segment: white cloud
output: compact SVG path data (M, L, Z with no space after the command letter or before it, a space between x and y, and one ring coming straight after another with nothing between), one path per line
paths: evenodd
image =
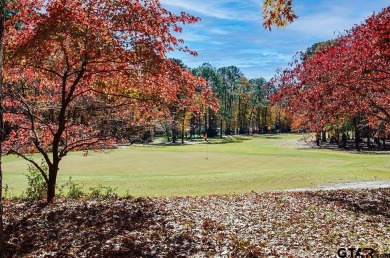
M198 33L194 31L183 31L182 33L178 35L178 38L182 38L185 42L204 42L209 40L209 37L199 32Z
M300 3L295 8L299 18L290 25L286 27L286 31L299 33L296 35L301 35L307 37L316 37L320 39L329 39L337 37L340 33L343 34L347 30L351 29L355 24L359 24L372 14L374 10L380 11L382 7L388 5L387 0L367 1L346 0L342 1L336 0L329 0L325 1L320 1L315 4L309 4L297 1L295 2Z
M216 41L210 41L211 44L218 45L224 45L225 43L224 42Z
M331 15L328 13L321 13L319 14L302 17L288 27L287 26L286 31L291 31L296 32L300 35L304 35L306 37L310 37L314 36L318 38L329 39L337 37L340 33L343 34L346 30L351 28L356 22L356 18L347 17L343 16Z
M258 19L258 16L254 17L253 15L243 15L239 10L232 8L228 8L226 4L227 1L210 1L188 0L162 0L161 3L170 10L174 9L187 11L191 14L210 17L227 20L248 21L253 21L254 19ZM244 4L238 1L230 1L229 4L233 3L240 4L243 8L249 6L247 5L251 3Z
M209 30L210 33L220 35L227 35L231 32L230 31L217 28L213 28Z
M287 67L287 64L293 60L293 56L299 51L304 51L313 44L320 41L327 40L337 37L338 33L351 28L354 24L359 23L372 14L373 10L379 11L383 7L389 5L388 0L320 0L316 1L306 0L294 0L294 7L299 17L295 22L282 29L275 28L270 32L262 28L261 13L260 6L263 0L213 0L209 1L189 0L161 0L164 6L169 10L176 12L184 11L202 18L201 22L188 26L184 26L184 32L177 37L183 38L190 49L198 51L199 56L195 57L182 53L172 53L172 56L178 57L191 67L196 67L206 62L218 67L233 65L239 67L246 76L250 78L262 76L268 79L272 77L278 67Z

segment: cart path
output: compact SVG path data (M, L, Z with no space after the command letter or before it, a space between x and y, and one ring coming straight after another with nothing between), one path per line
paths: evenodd
M284 191L305 191L326 190L332 190L353 189L371 189L386 188L390 188L390 181L364 181L362 182L357 182L337 183L332 184L317 186L319 187L309 188L298 188L288 189Z

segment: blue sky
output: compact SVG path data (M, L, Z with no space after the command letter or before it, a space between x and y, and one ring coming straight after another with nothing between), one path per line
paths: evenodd
M294 0L294 8L299 18L293 23L284 28L275 28L270 32L262 27L261 10L262 0L248 0L244 1L234 0L160 0L165 8L176 13L183 11L201 18L199 23L184 26L183 31L178 37L184 39L186 44L190 49L198 52L198 57L175 51L168 56L178 58L191 68L197 67L206 61L217 68L225 66L236 65L249 78L263 77L270 80L278 67L285 68L297 51L304 51L314 43L335 38L339 34L350 28L355 24L359 24L375 12L379 12L383 8L390 5L390 0Z

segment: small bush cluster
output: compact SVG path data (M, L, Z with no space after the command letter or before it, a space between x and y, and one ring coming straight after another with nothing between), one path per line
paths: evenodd
M101 200L108 199L113 199L118 198L118 195L114 192L118 189L117 188L113 188L109 186L104 186L100 184L96 187L91 187L90 190L91 191L88 195L89 198Z
M65 196L66 198L74 200L82 197L86 194L83 191L82 183L80 184L73 181L72 182L72 177L69 177L69 178L68 182L61 186L60 190L58 192L57 197L60 197L58 198ZM64 193L64 188L67 188L68 190L66 195L62 194Z
M47 188L47 184L40 171L35 166L29 165L27 171L29 172L26 174L28 185L28 186L25 193L22 194L22 199L23 199L28 202L35 202L40 200L45 199L46 195ZM42 162L41 168L46 172L47 170L47 166L45 166Z
M56 198L65 198L73 200L82 199L82 198L87 199L106 200L120 198L116 192L117 188L113 188L109 186L104 186L100 184L96 187L89 187L90 192L85 192L83 189L84 184L75 182L69 176L68 182L60 186L57 190ZM30 165L27 170L27 174L26 174L28 186L25 192L23 192L20 198L25 201L31 203L46 199L47 189L47 184L39 169L34 166ZM5 185L3 188L5 198L16 199L13 195L11 190L9 186ZM128 199L134 198L127 192L123 198ZM42 165L43 170L46 172L48 167Z

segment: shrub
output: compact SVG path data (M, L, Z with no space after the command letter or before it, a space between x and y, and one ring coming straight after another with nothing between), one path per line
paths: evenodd
M82 184L76 183L73 180L72 182L72 177L69 177L69 179L67 183L65 185L68 189L68 191L66 195L67 198L72 199L78 199L85 195L85 194L82 189Z
M119 196L114 192L118 189L117 188L113 188L109 186L104 186L100 184L96 187L91 187L90 190L89 197L93 199L97 199L102 200L116 198Z
M40 171L35 166L29 165L27 170L28 172L26 175L28 183L28 186L24 195L23 193L22 195L24 199L29 202L33 202L41 200L46 198L47 184L42 175ZM45 172L47 171L47 167L42 161L41 167Z

